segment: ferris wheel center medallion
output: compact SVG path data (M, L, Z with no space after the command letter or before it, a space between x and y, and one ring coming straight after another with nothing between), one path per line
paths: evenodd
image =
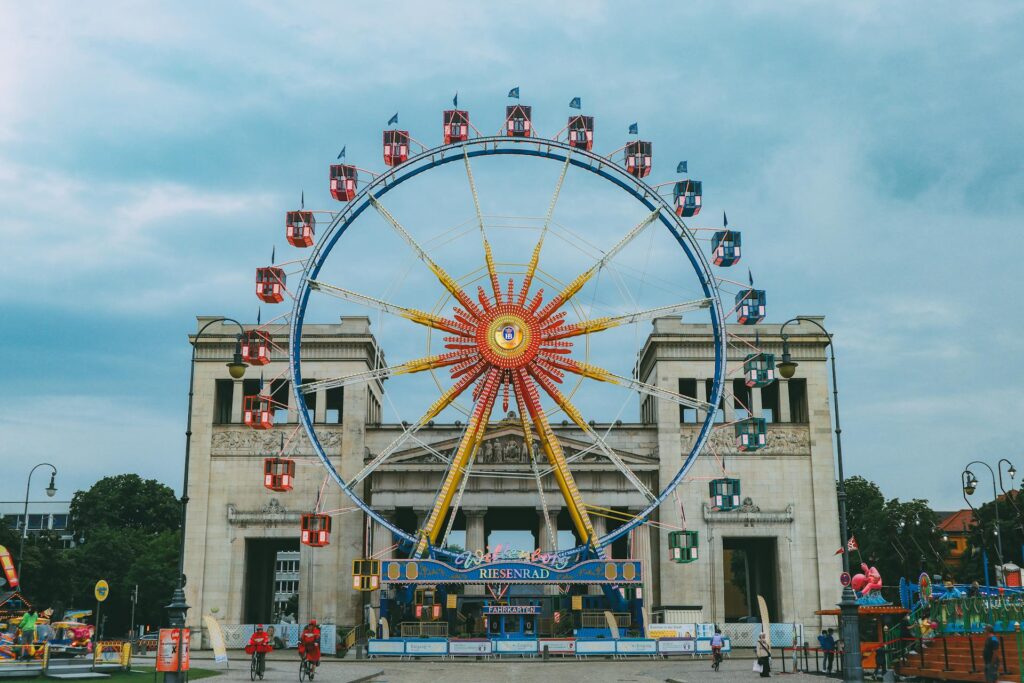
M495 333L495 343L500 347L507 350L512 350L521 345L524 338L523 332L520 326L514 323L509 323L500 327Z

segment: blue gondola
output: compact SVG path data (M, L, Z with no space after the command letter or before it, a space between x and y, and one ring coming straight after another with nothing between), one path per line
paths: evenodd
M767 424L765 418L755 418L751 417L743 420L735 424L736 445L738 450L742 452L754 452L767 446Z
M758 323L764 319L765 315L766 294L764 290L750 288L742 291L737 294L735 299L737 316L737 323L745 325L753 325Z
M723 267L729 267L739 262L741 258L741 232L733 230L721 230L714 233L712 239L712 255L714 264Z
M747 387L764 387L769 385L776 379L775 374L775 359L774 354L766 353L748 354L744 361L744 378Z
M673 187L673 196L675 211L679 216L686 217L690 217L698 215L702 206L702 181L686 179L675 183Z

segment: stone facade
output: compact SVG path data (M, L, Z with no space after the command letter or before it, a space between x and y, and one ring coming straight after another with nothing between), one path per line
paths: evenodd
M775 544L773 581L778 613L771 620L820 625L814 611L839 601L839 541L825 339L807 324L787 327L799 380L806 381L806 421L792 422L787 381L781 379L767 449L748 455L735 450L731 426L716 430L705 453L686 480L654 515L661 527L645 526L626 545L643 556L649 576L645 592L648 606L700 605L707 620L725 621L724 547L748 539L768 539ZM322 489L322 509L337 512L330 545L320 549L300 548L300 619L308 617L311 603L319 619L345 624L360 623L368 595L351 590L351 561L372 554L391 555L392 538L366 519L332 483L324 486L324 473L296 419L294 396L288 391L287 423L258 432L241 425L243 380L233 380L229 420L224 403L229 379L225 365L234 349L235 326L211 326L199 342L197 352L186 547L187 596L192 626L214 609L229 623L246 622L247 550L256 541L297 539L300 514L311 509ZM539 548L550 549L553 528L570 529L554 479L545 476L546 520L532 476L517 478L486 476L488 472L530 475L530 468L517 421L494 418L462 499L460 519L469 549L485 547L487 511L514 510L525 529L534 529ZM459 425L437 423L421 430L413 441L357 486L372 507L396 522L404 514L418 524L429 509L446 466L438 455L450 452L461 432ZM637 421L614 426L607 442L650 489L658 491L675 475L700 426L683 420L677 403L644 400ZM314 420L322 443L344 478L349 479L402 432L402 425L380 424L383 383L346 386L338 420L328 423L325 392L317 392ZM660 318L639 353L640 380L678 392L680 379L696 380L699 399L714 371L710 327ZM305 325L303 342L303 375L320 379L349 375L375 367L383 358L366 318L346 317L337 325ZM586 503L636 513L646 501L576 427L554 424L554 431L564 449ZM262 458L276 453L283 437L298 465L294 490L276 494L262 487ZM742 510L721 513L707 508L707 481L723 473L741 478L745 503ZM688 528L700 531L702 560L682 566L665 560L669 529L683 526L684 511ZM287 329L280 328L272 364L247 371L249 381L261 371L266 380L287 379ZM753 342L754 328L731 326L730 371L743 361L746 337ZM781 355L778 324L757 326L762 350ZM750 411L762 411L760 390L753 389ZM734 420L736 409L731 400L724 406L725 422ZM603 533L608 519L593 517L596 529Z

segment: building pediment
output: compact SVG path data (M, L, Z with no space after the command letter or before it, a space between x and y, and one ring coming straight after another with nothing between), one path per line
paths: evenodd
M475 465L501 469L529 467L529 454L519 425L504 421L488 431L477 455ZM444 464L438 453L448 458L457 448L460 441L459 436L430 443L428 447L417 445L398 452L388 459L383 468L430 464L435 466ZM614 467L608 458L582 434L580 439L560 435L556 437L568 459L583 465ZM632 469L658 469L658 460L654 457L613 448L614 452ZM532 447L546 466L547 460L535 435Z

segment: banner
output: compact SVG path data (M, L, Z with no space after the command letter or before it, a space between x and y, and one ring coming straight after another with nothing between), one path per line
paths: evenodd
M13 562L9 552L4 546L0 545L0 565L3 569L3 572L7 582L11 589L16 589L19 585L19 579Z
M190 637L190 632L188 628L179 629L164 628L159 631L158 645L156 657L156 670L162 672L187 671L190 667L190 655L189 651ZM179 634L181 638L181 651L179 655Z
M214 660L219 663L222 662L227 663L228 659L224 634L219 623L213 616L205 615L203 618L203 623L207 629L211 647L214 653Z
M433 559L402 559L381 561L382 585L405 584L486 584L494 585L517 584L590 584L641 585L641 573L640 562L636 560L587 560L562 569L556 564L508 561L477 564L462 568Z

